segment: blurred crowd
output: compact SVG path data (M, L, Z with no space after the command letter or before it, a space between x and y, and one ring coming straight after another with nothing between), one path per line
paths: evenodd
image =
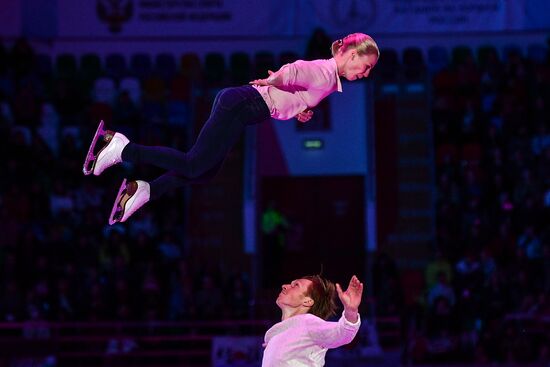
M100 63L97 55L85 55L79 64L74 55L61 55L53 60L45 55L37 55L27 42L19 40L9 49L0 44L0 166L2 173L0 188L0 321L42 320L164 320L246 318L249 312L248 274L225 268L218 258L194 260L185 246L185 198L182 192L171 193L127 224L108 226L107 221L118 185L126 175L154 178L159 172L147 167L124 167L99 177L82 175L82 166L90 140L100 119L144 143L183 147L190 128L188 109L192 79L174 70L174 75L163 75L151 68L117 69L116 62L111 62L111 69L89 67Z
M208 55L202 64L196 55L186 54L180 59L163 54L152 61L148 55L135 55L127 66L121 55L110 55L102 67L98 55L60 55L53 59L38 54L22 39L8 49L0 44L0 171L0 320L168 320L238 318L250 317L249 274L225 268L218 258L193 259L185 245L185 196L179 191L162 198L172 205L153 205L126 225L105 225L120 180L129 173L150 177L157 173L150 168L126 167L98 178L82 176L81 168L90 138L101 118L141 142L182 148L197 129L192 123L211 95L208 87L246 82L254 73L296 59L297 55L283 52L278 60L268 53L256 53L253 64L245 53L234 53L227 69L220 54ZM378 316L400 316L405 363L462 361L491 362L529 362L549 359L550 223L550 60L546 54L530 59L520 47L505 49L456 47L447 60L426 73L431 92L437 199L436 246L425 270L417 272L418 293L402 287L405 275L410 283L415 274L401 274L390 257L382 252L376 254L373 271ZM309 42L305 58L329 57L330 38L318 31Z
M377 255L373 272L376 281L379 315L401 315L403 361L409 363L448 363L452 361L487 363L549 362L550 290L550 117L550 59L544 46L528 55L520 47L509 47L500 52L493 46L479 48L459 47L452 49L447 63L443 63L427 76L431 90L436 182L436 240L432 258L424 271L399 274L392 259L384 252ZM440 55L441 50L432 49L429 56Z

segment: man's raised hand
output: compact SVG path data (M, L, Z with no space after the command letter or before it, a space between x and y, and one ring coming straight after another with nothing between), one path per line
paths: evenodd
M356 322L358 317L358 309L361 302L362 295L363 289L363 285L355 275L351 279L347 288L344 292L341 287L337 282L336 289L339 297L344 307L344 314L347 320L351 322Z

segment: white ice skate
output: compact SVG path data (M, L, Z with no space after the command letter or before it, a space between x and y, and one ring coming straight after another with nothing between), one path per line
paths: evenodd
M116 197L109 220L109 224L112 225L118 222L125 222L132 214L150 200L150 186L147 182L139 180L128 182L124 179Z
M121 152L130 141L123 134L107 130L103 130L104 122L101 121L97 129L87 154L83 167L83 174L88 175L92 174L99 176L105 169L122 161ZM94 153L97 143L100 138L107 143L99 150L98 154Z

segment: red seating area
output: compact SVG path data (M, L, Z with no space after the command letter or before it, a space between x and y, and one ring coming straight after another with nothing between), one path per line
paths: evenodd
M271 325L272 321L244 321L220 320L215 322L116 322L82 323L67 322L62 323L33 322L0 324L0 365L17 365L23 363L34 363L42 366L49 358L54 359L57 366L200 366L211 366L212 339L217 336L228 335L253 335L262 336Z

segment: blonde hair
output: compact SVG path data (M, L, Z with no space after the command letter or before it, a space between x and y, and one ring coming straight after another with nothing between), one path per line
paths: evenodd
M341 39L337 40L332 43L331 48L332 56L335 56L340 49L344 52L349 49L355 49L359 55L366 55L373 54L379 57L380 53L379 49L376 43L373 38L368 35L361 33L353 33Z

